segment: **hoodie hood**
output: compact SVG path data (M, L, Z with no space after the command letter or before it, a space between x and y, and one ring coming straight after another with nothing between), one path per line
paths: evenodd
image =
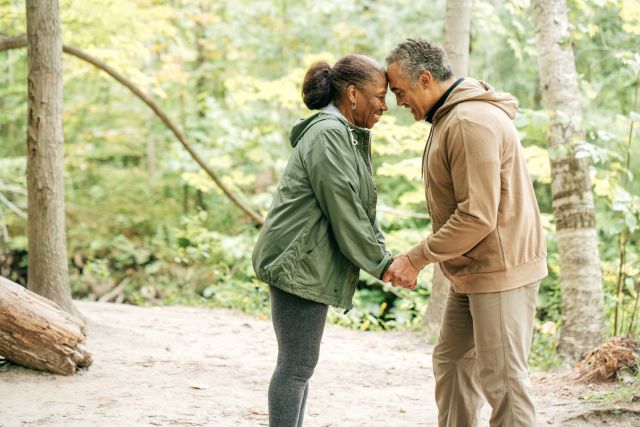
M496 92L490 85L482 81L469 78L465 78L451 93L447 98L445 102L434 115L433 120L433 125L442 118L456 105L462 102L471 101L480 101L487 102L499 108L513 120L515 118L518 108L517 100L509 93Z

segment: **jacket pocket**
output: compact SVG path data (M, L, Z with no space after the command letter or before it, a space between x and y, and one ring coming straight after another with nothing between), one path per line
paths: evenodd
M327 243L328 237L328 229L325 229L322 235L318 238L314 239L306 245L303 249L300 256L301 259L309 255L317 249L322 245ZM313 238L312 233L313 235L313 229L310 233L309 238Z
M300 285L314 287L316 292L326 294L330 287L334 287L339 280L340 272L340 261L338 258L339 250L335 241L331 233L326 233L318 243L312 248L303 253L294 269L296 278L295 279ZM330 294L334 293L332 290Z

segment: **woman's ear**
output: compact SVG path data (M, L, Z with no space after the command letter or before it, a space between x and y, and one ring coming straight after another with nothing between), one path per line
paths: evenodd
M356 100L357 90L354 84L347 86L347 94L349 102L352 104L356 103Z

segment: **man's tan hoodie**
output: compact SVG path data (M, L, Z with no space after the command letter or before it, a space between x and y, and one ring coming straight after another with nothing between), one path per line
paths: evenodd
M483 293L509 290L540 280L547 275L545 238L537 203L516 128L512 122L517 110L517 102L511 95L496 92L486 83L467 78L451 92L444 103L435 113L423 160L426 202L432 220L433 234L407 253L413 265L420 268L430 263L439 262L445 275L457 293Z

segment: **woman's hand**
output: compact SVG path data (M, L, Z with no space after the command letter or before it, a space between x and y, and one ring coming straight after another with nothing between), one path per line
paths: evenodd
M394 286L400 286L409 289L415 289L417 282L417 277L420 271L411 264L409 257L405 254L399 255L401 256L394 257L393 261L383 276L382 281L385 282L390 282Z

